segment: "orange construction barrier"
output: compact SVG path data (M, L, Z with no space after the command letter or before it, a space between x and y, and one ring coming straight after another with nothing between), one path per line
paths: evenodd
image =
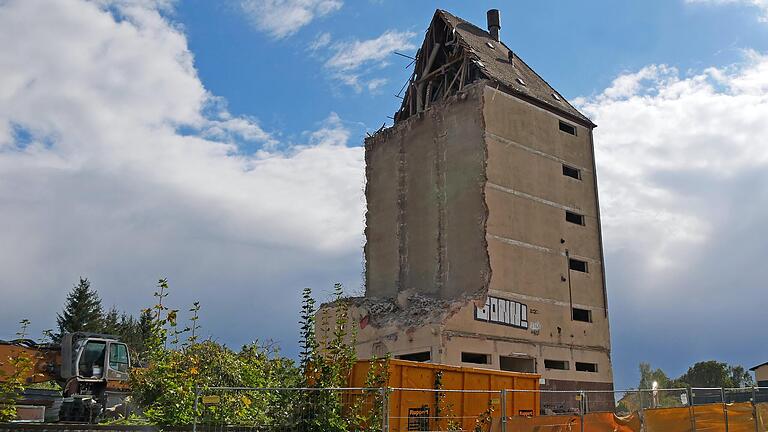
M645 428L645 432L689 432L693 431L689 407L680 407L678 408L662 408L648 409L644 410ZM697 423L697 431L704 430L699 428Z
M753 413L753 405L749 402L744 402L742 403L733 403L727 405L728 423L728 428L729 432L755 432L755 419Z
M507 430L511 431L560 432L571 432L580 430L581 422L580 415L548 415L550 416L528 417L510 417L507 421Z
M594 432L640 432L641 428L640 416L636 412L626 417L618 417L610 412L600 412L598 413L589 413L584 416L585 431Z
M756 408L758 424L758 431L763 432L768 432L768 403L757 403L755 407Z

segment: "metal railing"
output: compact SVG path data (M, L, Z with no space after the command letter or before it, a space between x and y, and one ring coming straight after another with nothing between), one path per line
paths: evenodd
M768 432L768 388L696 388L624 390L533 390L513 389L491 390L464 390L397 388L255 388L212 387L197 389L194 409L196 414L192 430L197 431L359 432L442 431L504 432L616 431L639 432Z

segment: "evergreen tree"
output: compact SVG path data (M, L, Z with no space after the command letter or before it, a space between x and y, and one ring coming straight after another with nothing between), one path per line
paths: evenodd
M114 305L103 317L101 327L98 331L102 333L111 335L122 336L125 331L123 323L121 320L120 314ZM123 320L125 320L125 314L123 314Z
M102 331L102 308L101 301L97 293L91 289L89 279L80 277L79 284L75 285L67 297L66 304L61 314L57 314L58 333L57 338L60 339L64 333L68 333L80 331L94 332L98 332Z

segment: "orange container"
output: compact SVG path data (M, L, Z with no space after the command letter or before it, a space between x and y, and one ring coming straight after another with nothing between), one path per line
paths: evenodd
M457 426L473 431L477 422L485 422L484 430L498 430L503 412L508 416L535 416L539 414L540 394L536 392L507 392L504 410L502 409L501 390L539 390L540 375L408 361L402 360L387 360L389 377L387 386L394 389L389 393L389 418L391 431L450 429ZM370 365L370 361L358 361L353 368L350 383L350 387L366 387L366 379ZM467 390L462 392L450 390Z

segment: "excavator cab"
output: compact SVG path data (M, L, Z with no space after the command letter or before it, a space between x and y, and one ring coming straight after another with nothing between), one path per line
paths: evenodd
M95 339L86 339L79 353L77 362L78 368L78 376L88 379L103 379L109 381L124 381L128 379L128 371L130 367L130 359L127 344L112 340L105 340L101 338Z
M121 404L127 394L129 376L128 372L131 366L131 361L127 345L111 335L79 332L63 336L61 345L62 353L61 376L65 380L62 418L69 420L83 419L90 422L106 410Z

